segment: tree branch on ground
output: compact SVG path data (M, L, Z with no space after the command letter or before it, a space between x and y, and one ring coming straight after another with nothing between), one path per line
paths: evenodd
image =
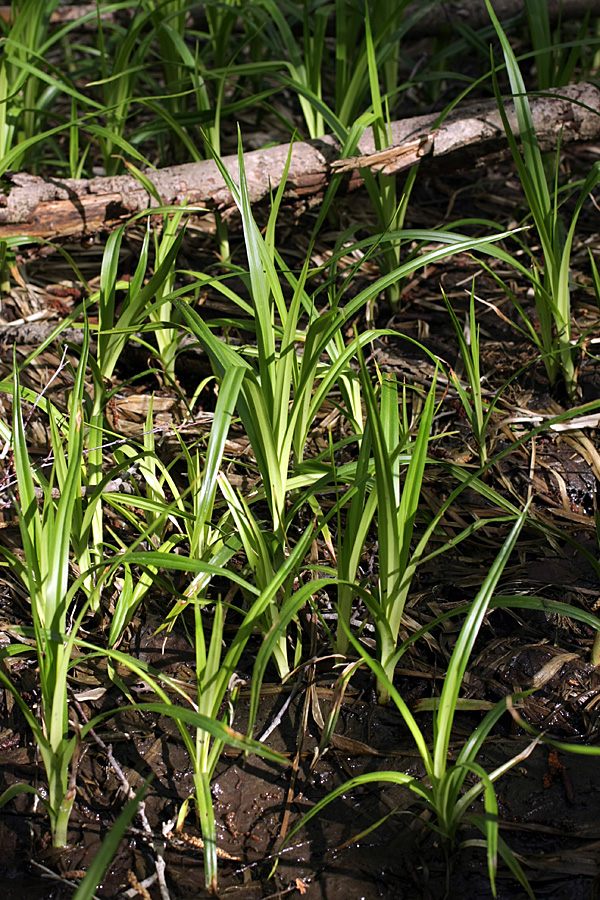
M268 197L280 184L291 151L285 197L301 206L309 201L317 203L335 173L342 173L341 191L350 191L362 187L359 166L396 175L420 161L427 171L442 172L486 165L491 155L508 150L501 118L494 101L479 101L452 111L438 128L439 113L401 120L391 124L392 143L389 150L377 153L371 129L366 129L358 144L358 156L340 160L341 145L333 135L309 141L280 145L245 153L245 166L250 199L253 205ZM0 195L0 239L18 235L50 239L63 236L91 234L112 228L157 203L132 175L84 179L62 179L7 172L3 181L10 183ZM533 121L542 151L575 142L597 140L600 135L600 90L590 83L582 83L530 97ZM233 200L213 160L146 171L147 178L155 185L163 205L187 204L228 215L235 213ZM222 160L236 182L239 176L237 155ZM519 130L511 101L505 106L513 132Z

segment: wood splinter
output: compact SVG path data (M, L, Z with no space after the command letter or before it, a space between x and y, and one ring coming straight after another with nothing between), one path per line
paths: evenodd
M387 175L395 174L414 165L424 156L433 152L435 135L438 131L433 131L417 139L399 144L373 153L334 161L330 167L337 172L346 172L367 167L375 172Z

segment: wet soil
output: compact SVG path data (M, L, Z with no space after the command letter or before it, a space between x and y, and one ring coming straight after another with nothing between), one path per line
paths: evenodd
M386 783L384 773L401 771L422 779L424 773L398 713L349 697L342 714L340 750L333 746L311 773L309 769L315 745L314 722L305 738L292 803L286 807L290 777L261 759L224 756L213 784L221 861L219 896L246 899L286 896L331 900L345 898L391 898L491 897L482 849L455 850L448 859L407 787ZM503 778L498 793L502 838L520 855L537 897L590 898L597 882L600 827L597 823L598 787L597 759L561 753L558 761L541 747ZM92 857L120 804L118 783L91 753L81 769L77 814L73 818L72 849L58 852L48 847L43 816L13 809L2 816L2 885L7 898L66 898L72 896L72 887ZM151 733L116 716L113 727L127 730L127 741L113 737L114 753L133 787L151 771L156 776L145 809L155 837L150 841L135 827L124 841L96 894L103 898L119 896L132 882L130 872L141 882L152 876L161 823L170 819L191 789L191 776L181 746L156 723ZM170 896L185 898L209 896L203 889L203 857L198 832L189 820L182 835L167 842L164 851ZM381 772L382 782L346 792L291 839L271 877L285 809L291 812L291 824L334 787L363 772ZM522 736L499 733L487 741L480 756L480 763L489 771L523 751L530 742ZM291 706L272 742L275 747L294 751L302 702ZM4 776L35 780L35 762L18 764L6 750L3 754ZM498 881L499 898L527 896L501 866ZM457 724L455 750L474 724L466 718ZM265 722L282 697L274 690L265 706ZM151 884L149 896L161 896ZM477 836L466 831L463 840Z

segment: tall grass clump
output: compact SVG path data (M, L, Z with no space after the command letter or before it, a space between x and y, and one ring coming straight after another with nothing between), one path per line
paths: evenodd
M543 91L569 84L576 74L579 66L583 67L585 72L586 60L590 50L598 42L594 39L590 40L589 30L591 14L591 7L585 12L574 39L567 41L565 16L560 16L554 33L552 33L549 4L544 0L525 0L524 5L533 51L538 89Z
M561 217L559 200L561 193L558 182L559 145L554 172L553 183L549 184L531 113L526 87L513 51L489 0L485 0L488 11L500 41L508 74L519 130L520 148L509 124L497 82L495 67L492 67L494 89L509 145L530 212L541 244L542 261L532 258L532 269L529 275L539 322L539 336L517 304L528 331L540 351L551 384L555 385L560 376L563 380L569 399L574 400L577 393L576 349L571 341L571 289L569 280L571 253L578 217L585 202L600 179L600 163L595 163L586 179L579 183L579 192L569 225L565 227Z
M348 583L339 586L338 625L337 644L340 651L348 648L348 628L354 596L352 586L376 510L376 529L378 552L378 583L369 591L367 605L373 617L377 638L378 658L389 680L393 679L396 662L395 654L404 608L415 567L409 563L435 405L435 377L418 420L416 438L411 442L406 415L406 394L403 398L404 429L400 435L399 398L397 381L389 376L381 381L378 401L361 353L361 383L366 409L366 423L361 442L356 472L356 491L348 505L345 528L341 537L338 558L340 578ZM378 682L378 698L380 703L388 703L389 695L385 682ZM374 481L369 491L367 482L369 474Z
M451 734L456 714L461 707L460 690L472 650L504 567L508 560L526 518L525 509L518 518L469 609L452 653L440 697L427 706L433 709L433 750L429 749L426 733L419 725L415 716L389 679L380 663L369 655L360 641L349 633L352 647L386 689L401 715L413 739L427 775L426 780L395 771L380 771L361 775L347 782L318 802L292 829L286 839L285 844L314 816L318 814L335 798L361 786L381 782L405 785L415 794L415 803L426 807L432 814L430 826L450 856L463 846L484 846L492 894L496 896L497 857L499 853L530 898L534 896L518 860L499 835L497 798L494 785L505 773L528 756L537 742L532 743L526 750L491 772L486 771L476 759L486 738L514 698L502 699L488 712L466 741L454 762L450 760L449 751ZM468 823L483 833L483 841L471 840L460 843L459 830ZM479 798L483 798L483 812L473 811L473 806Z
M34 136L38 131L54 94L46 82L47 76L39 66L44 66L44 56L54 40L48 37L51 15L58 5L58 0L43 3L38 0L25 0L18 5L14 4L7 22L0 17L2 54L0 61L0 161L11 150ZM24 148L15 158L15 166L22 165L26 157Z
M256 499L264 498L269 509L270 523L258 521L245 497L236 499L224 478L220 482L258 584L267 585L287 555L289 520L286 509L290 493L306 487L322 478L322 467L304 459L304 449L312 422L329 391L338 384L345 402L345 415L361 432L363 416L357 379L350 363L360 349L380 333L366 330L346 347L341 336L343 328L372 297L427 262L466 249L489 249L491 242L507 234L475 239L449 233L419 232L420 236L439 241L444 246L395 268L343 307L338 296L327 310L318 310L314 298L308 293L308 256L298 277L285 269L274 245L274 224L284 188L283 179L274 200L265 238L261 235L251 212L241 147L239 153L240 186L236 185L217 156L216 161L241 213L249 269L245 279L250 294L250 303L220 283L219 289L241 309L247 318L231 321L256 332L256 346L247 354L219 340L195 310L179 296L173 298L193 332L210 357L215 373L220 380L231 367L243 368L244 375L236 407L251 444L261 479L261 490ZM418 440L407 493L401 507L402 522L398 523L398 512L389 511L388 527L403 531L400 545L390 531L389 569L395 595L401 579L404 599L410 580L404 571L418 492L429 427L426 421ZM396 472L398 461L388 455L397 453L397 428L392 424L394 400L388 400L385 429L389 437L388 445L378 444L379 477L385 478L384 470L391 465ZM392 643L396 640L401 601L392 616ZM281 645L278 664L281 674L286 674L286 648ZM392 560L394 544L402 547L400 565ZM426 419L433 415L433 393L426 404ZM283 290L284 277L293 293L288 301ZM376 429L375 401L371 407L371 429ZM369 376L363 372L362 392L368 391ZM394 497L398 497L398 478L395 477ZM387 489L381 482L382 497L387 497ZM209 279L196 275L202 285ZM387 399L390 384L383 389Z
M69 724L67 677L81 615L74 611L74 595L69 591L71 542L71 525L75 518L81 519L81 473L84 443L83 395L88 346L85 342L71 398L71 412L66 443L64 448L58 422L52 417L50 423L55 459L49 480L43 479L41 509L39 511L31 462L27 446L21 405L22 399L17 366L14 359L13 410L13 449L19 496L17 508L24 558L20 558L4 548L0 550L29 594L41 693L40 718L36 716L21 699L17 701L34 736L46 773L48 788L47 797L40 795L49 816L53 845L66 845L69 819L75 798L76 753L79 743ZM4 671L0 671L0 678L9 690L16 692ZM37 793L30 785L19 785L13 792L20 790ZM57 502L51 497L54 484L61 491ZM75 621L67 633L67 619L75 613ZM5 659L13 654L10 649L2 652Z
M10 667L0 669L0 681L10 690L32 733L43 763L47 781L47 792L27 784L15 784L0 797L3 806L19 793L36 793L48 813L53 844L58 847L67 845L69 820L76 795L78 766L86 734L112 712L107 712L78 727L70 705L70 679L76 664L99 655L113 661L137 673L159 697L156 703L134 704L132 708L164 714L174 720L192 759L196 791L195 798L205 845L207 888L216 889L216 842L210 780L224 744L236 744L241 748L265 754L282 765L287 762L282 756L233 732L229 712L221 722L220 709L225 696L233 690L231 710L235 709L235 668L267 605L307 549L313 530L309 528L270 587L261 597L251 585L236 579L255 599L222 659L224 605L217 599L209 639L201 579L224 572L217 558L194 559L170 552L174 547L136 551L135 544L111 556L105 543L97 589L98 597L103 582L111 582L122 567L156 575L160 568L180 569L193 575L183 598L185 604L195 605L194 645L196 654L197 696L195 703L168 678L169 686L186 706L175 705L159 684L162 676L113 647L133 610L118 602L110 647L100 649L83 638L81 625L92 604L84 589L89 572L84 571L73 581L69 565L80 541L90 539L91 517L86 514L81 475L85 464L84 432L87 426L84 401L86 366L89 349L89 330L87 330L71 397L71 414L64 439L58 414L48 403L54 460L48 479L34 467L28 450L21 406L23 395L15 363L13 397L13 450L19 497L17 507L24 559L5 548L0 549L30 597L32 626L20 629L31 641L38 665L41 694L39 715L30 709L10 677ZM204 483L194 486L201 496L196 507L208 519L214 499L216 474L240 379L238 370L232 370L224 381L216 428L208 449L209 461ZM28 643L16 643L0 651L2 661L32 652ZM161 503L163 518L173 513ZM129 507L141 502L129 496ZM124 686L119 677L113 677L116 684ZM151 537L151 529L140 537Z
M480 331L475 314L475 287L473 282L470 297L469 311L463 328L445 292L442 290L444 301L452 322L457 339L461 358L465 371L467 387L463 386L456 373L451 370L451 379L457 391L467 418L471 426L481 466L485 467L488 459L487 434L492 414L495 407L496 398L487 404L484 399L483 379L481 371L480 344Z

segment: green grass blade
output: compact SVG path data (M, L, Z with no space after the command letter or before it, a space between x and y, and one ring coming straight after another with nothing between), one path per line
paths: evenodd
M200 527L209 522L212 511L216 489L216 481L231 421L233 417L238 397L245 375L243 368L236 366L226 370L219 388L219 394L207 449L202 483L196 509L197 522L195 527Z
M532 185L541 210L544 215L549 214L551 205L547 182L527 94L527 90L512 48L489 0L485 0L487 9L501 44L511 87L519 128L519 132L528 179Z
M380 595L379 600L384 617L389 621L393 605L396 598L396 591L400 578L398 550L401 546L398 513L394 495L394 478L389 458L396 448L389 448L386 444L385 429L367 368L362 354L358 348L363 396L371 429L377 496L380 579Z
M440 710L438 716L434 752L434 769L436 778L442 778L447 766L448 749L458 696L471 652L494 591L527 517L527 506L522 512L496 558L470 609L454 649L444 682L440 702Z

